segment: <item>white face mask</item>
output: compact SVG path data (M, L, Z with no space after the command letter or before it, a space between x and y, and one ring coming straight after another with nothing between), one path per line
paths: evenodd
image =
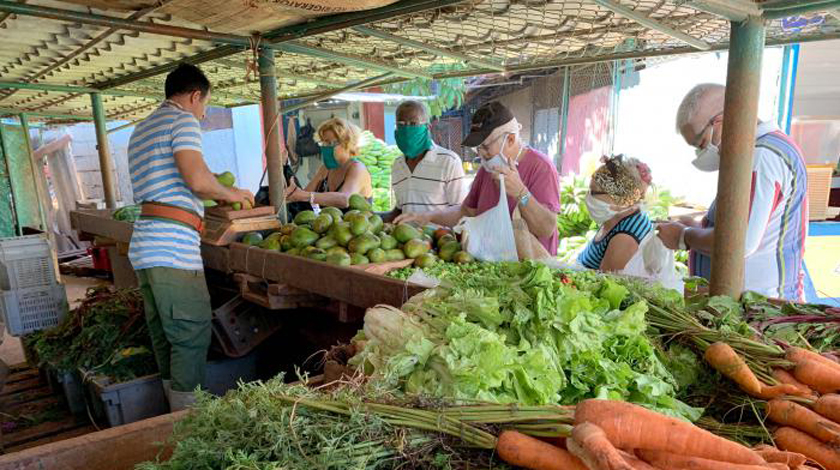
M500 154L499 154L489 159L482 159L482 166L486 171L491 172L497 172L501 168L508 167L508 162L506 158Z
M624 208L618 211L612 209L610 204L595 197L591 193L586 195L585 203L591 217L598 225L602 225L614 217L620 212L624 212Z
M704 149L696 149L696 159L691 162L698 170L705 172L714 172L719 170L720 164L720 154L718 146L713 143L712 141L714 134L714 128L712 128L712 132L708 143Z

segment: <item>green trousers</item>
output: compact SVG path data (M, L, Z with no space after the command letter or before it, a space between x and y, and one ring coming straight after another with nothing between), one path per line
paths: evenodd
M183 392L193 391L197 386L203 385L208 351L211 339L211 308L210 299L203 271L192 271L160 267L137 270L140 289L144 300L146 321L162 379L172 379L172 390Z

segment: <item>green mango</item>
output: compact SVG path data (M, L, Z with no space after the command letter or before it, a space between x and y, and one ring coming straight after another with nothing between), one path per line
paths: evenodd
M341 210L335 207L329 206L321 209L321 214L329 214L332 218L334 222L340 222L343 218L343 214Z
M301 248L311 245L317 241L319 237L319 235L313 231L305 227L298 227L291 235L291 242L294 247Z
M357 210L350 210L345 213L343 217L343 220L350 222L352 219L361 215L361 211Z
M301 256L301 250L298 248L293 248L284 252L287 254L293 256Z
M328 256L329 255L336 254L338 253L349 254L349 253L346 248L340 246L336 246L326 250Z
M392 235L397 241L401 243L405 243L413 239L419 238L421 235L417 229L411 225L404 223L400 223L402 224L397 225L392 234Z
M453 260L456 263L461 264L465 264L470 263L474 261L474 257L465 251L459 251L454 255Z
M291 235L283 235L278 239L280 240L281 250L285 252L293 248L293 245L291 239Z
M280 233L284 235L290 235L297 227L297 225L293 223L286 223L288 224L283 224L280 228Z
M218 204L216 201L212 200L203 200L202 203L203 203L203 207L207 208L210 207L214 207L218 205Z
M331 235L335 238L339 245L346 247L353 237L353 234L350 228L349 224L340 227Z
M310 259L321 261L325 261L327 256L325 251L318 248L310 247L306 248L313 248L305 255Z
M281 245L279 239L275 238L270 238L264 240L257 245L259 247L268 250L272 250L276 251L280 249Z
M381 233L384 223L381 217L376 214L372 214L372 216L368 218L370 225L370 231L375 234Z
M326 254L326 262L334 265L345 266L350 266L352 263L352 259L350 255L346 253L335 253L331 254Z
M388 222L383 224L382 232L389 234L393 234L392 233L395 227L393 223Z
M415 258L414 263L415 266L421 268L427 268L433 266L438 260L434 254L430 253L425 253Z
M257 232L251 232L244 235L242 239L242 243L253 246L259 244L263 239L262 235Z
M441 236L437 241L437 245L439 248L444 246L447 243L453 241L457 242L457 238L454 235L448 234Z
M350 230L353 235L358 236L363 234L369 231L370 227L370 223L366 219L362 218L355 218L350 224Z
M368 257L372 263L381 263L386 261L386 251L381 248L374 248L367 253Z
M298 225L306 224L310 224L311 222L315 220L316 216L314 212L310 210L300 211L294 218L294 223Z
M430 243L424 240L416 239L407 241L403 247L403 251L408 258L415 259L421 255L428 253L431 248Z
M241 202L235 202L231 204L231 207L233 211L239 211L242 209L242 205Z
M330 235L325 235L327 236L322 237L316 242L315 246L320 249L327 250L334 247L338 245L337 241L334 237Z
M311 223L313 231L320 234L327 232L333 223L333 219L331 215L324 213L320 213Z
M462 248L459 242L453 240L444 244L439 250L438 256L444 261L452 261L454 256L457 252L461 251Z
M431 225L427 225L423 227L423 234L433 237L436 229L436 227Z
M279 231L275 231L268 235L265 239L281 239L284 234L283 233Z
M380 240L372 234L365 233L352 239L348 245L348 250L352 253L366 254L369 251L380 246Z
M226 171L216 176L217 181L224 186L229 188L235 186L235 177L230 171Z
M385 234L380 235L381 244L381 248L385 250L393 249L398 246L398 242L393 236Z
M351 264L354 265L365 264L369 264L370 260L365 256L359 253L353 253L351 256Z
M406 259L403 251L397 248L393 248L395 249L390 249L385 251L386 257L386 261L398 261Z
M371 206L369 202L364 198L360 195L354 194L350 196L348 201L348 205L350 209L362 211L371 211Z

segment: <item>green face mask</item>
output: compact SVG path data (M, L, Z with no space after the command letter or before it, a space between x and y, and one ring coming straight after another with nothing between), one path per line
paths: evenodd
M323 163L327 169L331 170L339 167L338 163L334 156L335 146L322 145L320 147L320 151Z
M427 126L424 123L419 125L410 125L398 126L395 131L395 137L396 143L402 153L409 159L417 158L423 154L432 147L432 143Z

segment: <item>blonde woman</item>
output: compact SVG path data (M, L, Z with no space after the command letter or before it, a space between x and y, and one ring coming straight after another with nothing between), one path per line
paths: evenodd
M373 194L371 176L364 164L355 158L359 152L360 131L356 126L340 118L332 118L320 124L316 134L323 163L305 189L298 188L293 182L286 190L286 202L308 202L312 204L342 208L348 207L349 197L353 194L359 194L370 201Z

